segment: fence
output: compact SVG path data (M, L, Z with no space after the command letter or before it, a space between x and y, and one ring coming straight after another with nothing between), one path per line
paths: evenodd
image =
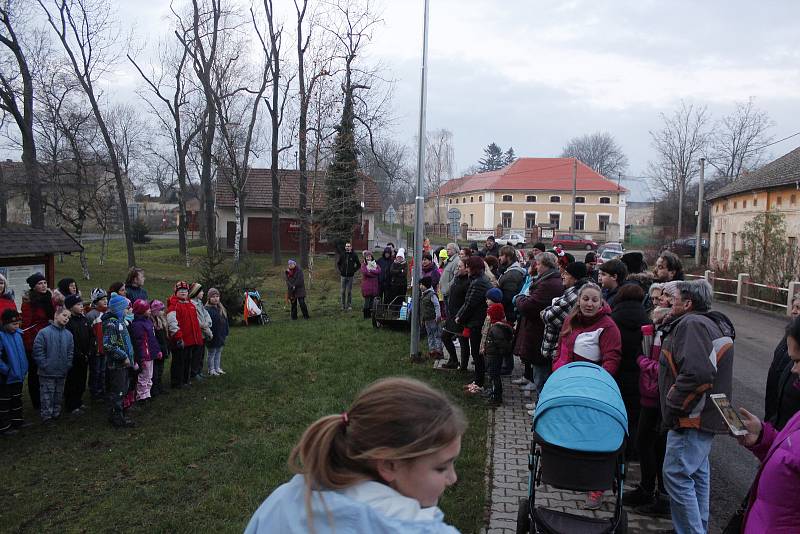
M770 309L781 308L785 310L786 315L790 315L793 299L800 291L800 281L792 281L787 288L780 287L752 282L748 273L739 273L736 279L717 278L714 271L706 270L704 275L686 275L687 278L703 278L711 284L715 295L723 296L727 300L740 304Z

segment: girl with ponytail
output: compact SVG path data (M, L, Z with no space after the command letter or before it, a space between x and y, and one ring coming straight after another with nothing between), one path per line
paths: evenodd
M275 490L254 513L245 534L276 532L291 533L341 534L361 532L458 533L455 529L445 524L437 502L446 488L456 482L454 463L459 453L466 422L462 412L441 393L420 381L404 378L387 378L374 383L361 392L349 409L341 414L322 417L308 427L290 455L289 466L297 475Z

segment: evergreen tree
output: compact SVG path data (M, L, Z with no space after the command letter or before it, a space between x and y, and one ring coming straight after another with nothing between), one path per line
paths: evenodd
M511 147L505 152L504 157L504 166L512 163L517 159L515 155L515 153L513 147Z
M505 157L503 151L496 143L493 142L484 149L484 156L478 161L480 173L492 171L502 168L505 164Z
M341 123L337 128L334 153L334 157L329 167L326 180L327 203L322 213L322 224L325 228L329 240L335 243L337 250L343 250L344 243L352 238L354 226L358 220L360 206L357 194L357 185L359 180L357 172L358 167L357 152L354 139L354 115L352 87L346 91Z

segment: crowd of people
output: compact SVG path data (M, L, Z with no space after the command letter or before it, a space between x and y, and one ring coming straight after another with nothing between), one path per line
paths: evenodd
M129 270L126 282L114 282L108 289L94 288L86 301L73 278L63 278L52 291L44 275L37 272L26 279L29 289L22 295L20 311L5 278L0 276L0 434L11 435L30 425L23 413L22 390L26 377L32 407L38 411L44 424L51 424L65 413L78 417L86 410L85 395L88 388L91 401L107 401L110 424L116 427L134 427L131 411L174 389L190 386L208 376L225 375L221 365L221 356L229 330L227 314L218 289L210 288L205 303L203 287L198 283L177 282L166 304L156 299L150 300L144 285L145 271L134 267ZM168 358L170 362L168 377L163 376ZM164 386L169 379L170 389Z

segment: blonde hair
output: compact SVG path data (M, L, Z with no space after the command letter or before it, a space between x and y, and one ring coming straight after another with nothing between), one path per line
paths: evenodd
M306 484L306 509L310 525L312 520L311 500L313 491L344 489L366 480L382 480L374 464L375 460L413 460L439 451L463 434L467 425L464 415L444 394L417 380L406 378L386 378L373 383L360 393L346 413L321 417L308 427L291 453L288 462L290 470L304 475Z

